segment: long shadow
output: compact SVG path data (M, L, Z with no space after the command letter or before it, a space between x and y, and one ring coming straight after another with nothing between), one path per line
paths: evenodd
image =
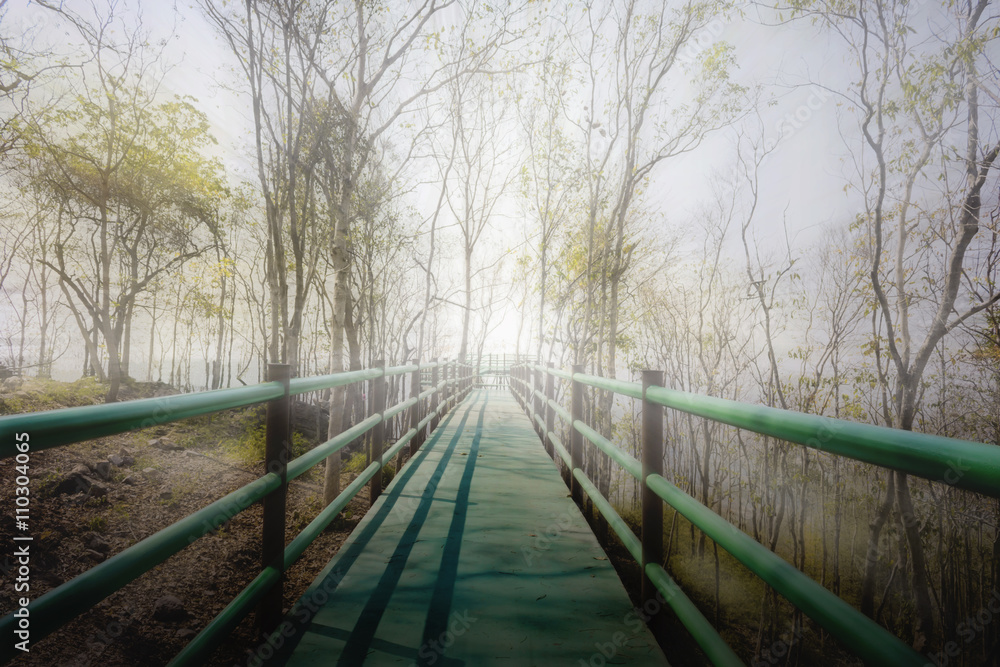
M367 655L379 624L398 583L418 535L430 511L434 498L433 492L424 494L411 519L388 562L378 583L365 605L336 664L350 666L361 665ZM437 470L443 471L454 452L456 445L461 438L472 406L468 406L458 427L439 463ZM486 400L480 409L479 422L477 433L481 431L485 410ZM474 462L474 456L470 450L469 458ZM460 510L456 507L456 514Z
M432 642L442 643L448 630L448 621L451 611L461 548L466 522L472 478L475 470L483 428L485 412L489 399L488 394L479 413L479 418L459 487L453 517L450 525L423 632L421 647L432 646ZM427 667L436 663L441 656L429 651L418 651L418 664L422 667Z
M445 429L455 417L457 410L453 409L445 418L415 456L407 462L402 472L394 479L390 490L383 494L383 499L377 512L365 516L370 518L346 548L337 554L335 563L302 596L285 618L290 630L285 636L292 635L275 647L274 657L266 662L270 665L285 665L311 624L314 617L335 591L383 523L410 480L431 451L438 445ZM428 503L433 496L446 466L461 435L472 406L468 404L455 434L422 493L421 504Z

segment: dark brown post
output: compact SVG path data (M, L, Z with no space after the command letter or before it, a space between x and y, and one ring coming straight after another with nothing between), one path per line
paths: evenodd
M450 381L453 376L453 362L445 362L445 363L442 369L442 380L444 384L443 390L443 400L445 404L445 415L450 409L450 403L452 396Z
M533 389L530 396L533 407L533 412L540 417L544 417L542 402L540 395L542 389L542 376L541 371L536 367L532 367L529 363L528 367L531 373L533 382L532 381ZM534 415L532 415L532 422L544 443L544 433L541 427L537 425Z
M521 385L521 367L515 364L510 367L511 375L511 384L514 388L514 394L517 398L518 405L520 405L522 410L524 410L524 396L522 396Z
M642 370L643 397L642 410L642 486L641 494L642 512L641 536L643 561L642 596L644 601L655 600L657 591L653 584L645 574L646 563L663 563L663 500L646 485L647 477L652 474L663 475L663 407L649 401L646 397L647 389L651 386L663 386L665 372L656 370Z
M530 390L529 383L531 379L531 375L529 370L525 365L521 365L521 385L523 405L526 412L530 415L532 403L532 398L530 394ZM532 423L534 426L534 422L532 419Z
M571 479L571 494L575 502L582 508L583 504L582 490L574 474L575 470L583 467L582 449L583 445L583 436L571 423L570 430L570 445L572 465L573 470L570 471ZM573 423L583 420L584 412L584 389L582 384L574 378L571 383L571 415ZM584 365L575 363L572 367L573 376L584 373Z
M554 401L554 376L548 371L545 381L545 424L546 434L543 435L543 440L546 451L550 457L555 458L554 453L554 448L547 435L548 433L552 433L554 425L554 411L547 401ZM553 362L547 362L547 368L550 372L553 367Z
M271 589L266 592L259 603L256 616L258 629L263 636L277 628L282 616L284 570L285 518L287 487L286 468L289 456L289 445L291 429L291 417L289 387L291 364L268 364L268 380L280 382L284 387L283 396L267 403L265 446L265 472L279 474L281 485L262 499L262 568L275 567L282 575Z
M422 417L422 407L421 402L418 398L410 409L410 424L412 429L417 429L419 422ZM420 393L420 367L419 360L417 360L417 370L413 371L411 378L411 398L417 398ZM409 447L410 457L416 454L422 441L422 432L418 430L414 435L410 442Z
M381 470L385 428L384 420L375 425L371 431L370 448L368 454L369 465L373 462L379 463L379 471L370 479L369 500L370 506L374 504L382 490L382 475ZM385 412L386 398L385 390L386 384L384 372L385 368L384 360L373 361L373 367L382 370L382 374L369 380L369 390L371 398L371 415L380 414Z
M430 398L430 409L433 416L429 424L428 435L437 427L438 421L438 417L436 413L440 396L440 392L437 391L437 387L439 382L439 366L436 364L432 370L432 375L431 384L435 391ZM439 360L436 357L433 361L437 364Z

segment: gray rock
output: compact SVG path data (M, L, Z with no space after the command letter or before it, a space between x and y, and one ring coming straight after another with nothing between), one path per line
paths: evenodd
M23 379L16 376L15 376L4 379L2 382L2 388L6 391L16 391L22 387L23 383Z
M95 534L90 537L87 543L88 549L104 554L107 554L111 548L107 542L99 536Z
M153 619L164 622L172 622L184 620L189 616L181 600L174 596L167 595L158 599L154 604Z
M94 469L95 473L103 480L107 480L110 479L111 473L111 464L107 461L102 461L95 464Z
M53 495L84 493L90 492L91 488L96 481L90 477L91 471L86 465L79 464L61 478L56 484L53 489Z
M179 639L186 639L192 637L194 637L197 633L193 630L189 628L182 628L177 631L175 636Z
M162 479L164 475L159 469L148 467L142 470L143 475L151 479L157 480Z
M182 450L184 448L163 438L157 438L150 441L148 444L153 447L166 451L177 451Z
M107 495L108 491L107 487L94 478L84 477L85 483L89 484L88 491L90 496L97 497L102 497Z

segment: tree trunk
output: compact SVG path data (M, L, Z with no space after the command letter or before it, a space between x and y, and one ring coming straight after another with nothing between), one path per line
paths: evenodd
M874 615L874 601L875 583L878 567L878 551L880 535L887 521L894 502L896 477L894 472L890 472L888 477L886 490L875 516L870 524L870 530L865 562L865 569L862 584L860 607L861 612L870 617Z

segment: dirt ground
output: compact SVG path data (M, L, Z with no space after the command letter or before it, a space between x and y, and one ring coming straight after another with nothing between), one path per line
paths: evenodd
M231 411L214 415L43 451L30 452L30 534L33 538L29 597L33 599L263 474L262 464L248 466L219 442L234 437L259 415ZM261 505L255 504L235 517L215 534L208 534L47 637L30 645L30 652L11 663L29 665L165 665L260 572ZM368 503L366 488L310 547L287 575L284 591L284 611L288 610L322 569L366 511ZM54 383L27 382L13 391L0 392L0 414L100 402L96 393L80 390L53 392ZM291 482L288 495L286 541L290 541L320 511L322 491L322 466ZM246 648L258 645L252 613L213 655L209 665L246 665L249 658ZM16 597L9 553L0 555L4 570L0 592L0 616L14 611ZM0 505L14 508L14 459L0 460ZM0 523L0 543L12 545L15 530L12 519ZM162 386L139 387L135 397L168 393ZM341 484L346 485L354 475L345 473Z

